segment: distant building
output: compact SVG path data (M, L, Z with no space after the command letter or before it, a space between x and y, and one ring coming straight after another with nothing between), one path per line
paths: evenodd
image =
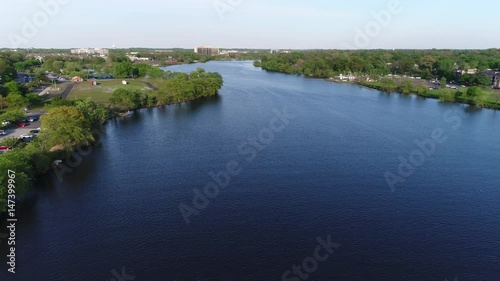
M340 80L341 81L354 81L356 78L356 76L354 76L351 74L349 74L345 76L343 74L339 74L341 75L334 77Z
M220 53L220 52L219 48L207 46L202 46L198 47L195 47L194 50L195 53L203 55L219 55Z
M77 76L76 76L72 78L71 81L76 82L83 82L83 79L81 77Z
M235 50L222 50L224 51L220 51L220 55L232 55L244 53L246 52L242 52Z
M76 49L71 49L71 54L82 55L94 55L105 56L109 55L109 51L108 49L100 48L80 48Z
M34 77L30 75L22 73L18 73L16 81L19 83L25 84L33 81L34 79Z
M133 62L138 61L148 61L151 60L147 57L140 57L140 53L138 52L130 52L125 55Z
M500 89L500 73L499 73L495 75L494 78L493 87L496 89Z
M476 74L478 70L476 69L468 69L466 73L472 75Z
M282 51L284 50L275 49L271 49L270 52L272 54L287 53L291 53L291 51L287 50Z
M484 75L488 76L492 84L494 84L497 75L500 75L500 71L498 70L486 69L488 70L484 70L483 73Z

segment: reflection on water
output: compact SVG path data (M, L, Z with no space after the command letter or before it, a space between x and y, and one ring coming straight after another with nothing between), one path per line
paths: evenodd
M206 105L217 104L221 102L222 98L220 95L214 95L216 96L211 96L203 98L189 102L188 105L191 111L195 111L202 107Z

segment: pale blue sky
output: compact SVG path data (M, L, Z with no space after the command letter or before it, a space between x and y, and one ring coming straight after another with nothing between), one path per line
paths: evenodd
M398 14L392 14L390 23L361 43L354 41L358 30L365 30L373 18L372 13L387 9L389 3L395 0L353 0L349 1L325 0L148 0L141 1L68 0L0 0L0 47L13 47L13 38L20 42L19 47L65 48L74 47L111 47L115 45L120 48L135 47L170 48L174 47L189 48L199 45L211 45L226 48L264 48L293 49L382 48L386 49L415 48L500 48L500 2L491 0L459 1L446 0L434 1L400 0L403 11ZM67 2L59 5L59 11L48 17L48 22L43 25L43 10L39 3L55 2ZM23 35L24 18L31 22L37 13L42 22L34 34ZM230 3L236 3L230 10L218 12L214 5L229 7Z

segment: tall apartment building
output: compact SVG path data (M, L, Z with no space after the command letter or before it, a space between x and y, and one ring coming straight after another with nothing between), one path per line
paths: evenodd
M220 53L220 52L219 48L207 46L199 46L201 47L196 47L194 48L194 52L202 55L219 55Z

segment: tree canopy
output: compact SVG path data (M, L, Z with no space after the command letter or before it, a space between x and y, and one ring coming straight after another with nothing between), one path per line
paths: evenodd
M85 115L75 107L66 106L62 106L50 110L47 114L41 117L42 126L42 130L40 134L40 139L45 142L49 147L58 145L62 145L68 150L77 145L89 144L90 142L94 140L92 134L89 120L85 118Z

